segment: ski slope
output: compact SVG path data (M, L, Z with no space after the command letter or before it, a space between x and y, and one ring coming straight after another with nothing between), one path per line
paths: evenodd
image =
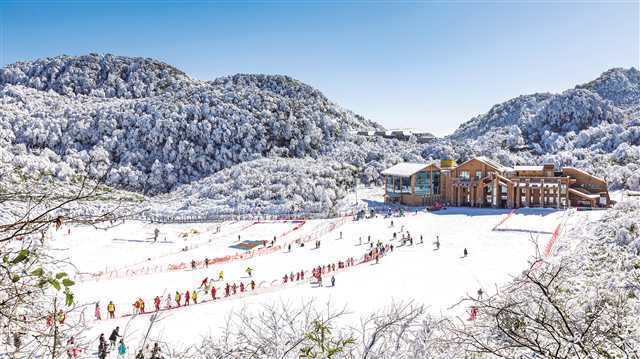
M117 325L125 329L129 345L137 346L149 325L149 315L130 316L135 299L143 298L149 311L153 306L153 297L161 295L163 309L168 293L173 301L175 292L196 289L204 278L217 278L218 271L224 271L224 281L217 281L218 297L222 296L225 283L256 281L257 289L218 300L161 312L163 319L152 331L151 338L169 340L177 346L196 343L202 335L214 332L223 325L228 314L245 306L256 308L261 304L287 300L296 303L314 297L319 304L330 301L337 306L346 305L353 313L354 321L361 314L369 313L387 305L393 300L413 300L426 304L430 312L464 316L467 308L454 306L462 296L473 294L480 288L489 294L529 266L537 244L544 248L555 227L571 218L588 215L580 212L533 209L520 209L514 212L504 209L450 208L432 213L422 211L408 213L403 217L386 218L382 216L358 221L330 219L306 221L302 224L289 221L253 222L227 222L219 224L151 224L131 221L104 230L88 227L64 227L52 234L51 245L55 253L69 257L81 273L148 266L163 268L170 264L247 252L228 247L244 239L271 241L276 236L277 249L263 254L193 269L189 267L173 271L160 270L153 273L108 277L79 276L74 290L79 303L100 303L104 319L107 302L112 301L117 305L117 318L113 320L91 321L88 338L96 338L101 333L108 333ZM283 274L305 270L305 279L311 278L310 269L354 256L357 263L370 248L366 243L370 235L372 240L394 245L394 250L383 257L377 265L373 260L334 272L336 287L318 287L307 280L282 284ZM412 234L414 245L400 245L400 229ZM161 232L157 243L152 240L155 227ZM440 249L436 251L433 243L437 235L441 243ZM255 270L251 280L245 272L247 266ZM199 300L210 300L210 295L199 292ZM315 235L322 243L318 249L314 248ZM313 238L302 248L295 243ZM85 316L93 318L93 310L89 309ZM466 258L462 256L465 247L470 252ZM394 232L398 232L398 240L392 240ZM292 242L291 253L286 247Z

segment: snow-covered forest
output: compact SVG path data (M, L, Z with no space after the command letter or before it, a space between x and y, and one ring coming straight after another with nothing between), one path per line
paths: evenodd
M196 80L174 67L152 59L90 54L78 57L62 56L12 64L0 70L0 161L3 171L0 181L6 185L44 176L65 184L84 174L95 176L108 172L108 185L148 195L161 194L180 202L176 210L199 209L224 205L229 210L257 209L327 211L355 184L381 184L380 170L400 161L425 161L442 158L451 158L462 161L476 155L486 155L507 165L530 164L552 161L559 165L572 165L605 177L613 189L640 189L640 72L635 69L611 69L595 80L559 94L537 94L520 96L501 104L461 125L452 135L423 144L411 139L407 141L357 135L355 131L381 129L380 125L333 103L317 90L294 79L284 76L238 74L209 81Z

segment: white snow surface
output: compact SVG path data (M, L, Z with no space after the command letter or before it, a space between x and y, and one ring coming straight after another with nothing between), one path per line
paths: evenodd
M151 224L132 220L105 230L91 227L64 227L52 233L49 243L52 253L69 258L83 275L76 275L77 284L74 289L79 303L100 303L104 319L107 302L111 300L117 305L117 320L91 321L87 339L95 339L101 333L108 334L116 326L120 326L129 344L137 346L145 335L150 316L120 317L133 311L132 303L139 297L144 299L148 310L153 307L153 297L160 295L164 309L167 293L173 299L175 292L196 289L204 278L216 278L219 271L225 271L224 281L217 281L218 296L222 296L224 283L249 283L245 268L253 268L257 289L231 297L160 312L163 319L152 329L150 340L165 340L178 347L194 344L204 335L213 333L224 324L228 314L241 308L282 301L298 302L305 299L316 298L318 303L332 302L337 306L345 305L353 313L348 318L355 321L361 315L372 312L389 304L393 300L411 299L426 304L432 314L463 315L466 309L455 305L465 294L473 294L480 287L490 294L528 267L536 249L535 243L544 248L557 224L599 214L561 211L545 209L520 209L509 216L511 210L501 209L450 208L439 212L409 212L403 217L385 218L381 215L360 221L333 219L308 220L304 224L288 221L270 221L257 223L252 221L196 224ZM327 287L329 275L325 275L325 287L317 287L307 280L282 285L282 275L294 271L305 270L305 279L311 278L310 270L315 266L332 263L354 256L357 262L368 249L367 236L374 242L393 243L396 249L375 264L370 262L336 271L336 287ZM238 234L241 240L275 240L283 248L272 253L191 270L189 262L246 252L228 247L238 242ZM294 244L289 254L285 244L322 232L320 249L315 249L311 240L302 249ZM414 245L400 246L400 239L392 241L392 233L402 230L410 232L414 239ZM106 275L96 280L85 274L106 270L120 273L109 280ZM156 268L156 273L136 275L122 275L143 268ZM187 269L168 272L161 268L185 262ZM441 250L434 250L433 242L438 235L441 241ZM153 243L153 232L157 227L160 232L158 243ZM211 296L200 291L199 300L209 300ZM468 248L469 256L462 258L463 248ZM93 318L93 309L89 309L86 315ZM333 225L337 226L331 232L323 233ZM419 244L421 234L425 243Z

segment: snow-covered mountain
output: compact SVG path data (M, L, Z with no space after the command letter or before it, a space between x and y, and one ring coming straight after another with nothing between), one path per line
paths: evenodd
M48 168L61 180L82 172L97 173L111 167L110 184L150 194L165 192L180 184L189 183L236 164L264 157L307 157L316 158L331 149L352 130L375 129L380 126L332 103L316 89L285 76L237 75L209 81L195 81L175 68L155 60L94 54L80 57L63 56L10 65L0 71L0 128L5 159L11 156L13 164L30 172Z
M153 59L91 54L77 57L62 56L12 64L0 70L0 183L14 183L46 176L62 182L69 182L86 173L97 175L109 170L108 184L118 188L151 195L164 194L176 209L203 211L235 193L235 201L248 208L316 210L332 208L357 180L364 184L381 184L380 170L398 162L451 158L461 161L477 155L489 156L507 165L552 161L560 165L571 165L592 171L609 179L612 188L640 189L640 74L636 69L610 69L595 80L559 94L523 95L494 106L487 112L463 124L452 135L422 144L412 138L404 140L356 135L357 131L383 129L380 125L335 104L316 89L286 76L238 74L209 81L195 80L176 68ZM260 196L248 184L258 185L256 178L268 185ZM239 210L230 200L221 211Z
M612 188L640 188L640 71L634 68L628 69L615 68L605 72L595 80L558 94L537 94L520 96L494 106L486 113L475 117L460 126L454 133L443 140L446 145L454 148L454 153L460 157L482 154L492 157L508 165L550 161L560 165L573 165L596 173L608 179Z

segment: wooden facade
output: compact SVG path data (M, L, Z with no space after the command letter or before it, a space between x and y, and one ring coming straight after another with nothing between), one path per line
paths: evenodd
M414 206L428 206L438 202L447 205L460 206L510 208L531 207L549 207L556 208L579 207L607 207L611 205L606 181L583 171L568 166L558 171L552 163L539 166L517 166L510 168L483 157L477 157L458 165L447 167L441 166L445 161L428 164L400 164L383 171L385 178L385 203L398 203Z

